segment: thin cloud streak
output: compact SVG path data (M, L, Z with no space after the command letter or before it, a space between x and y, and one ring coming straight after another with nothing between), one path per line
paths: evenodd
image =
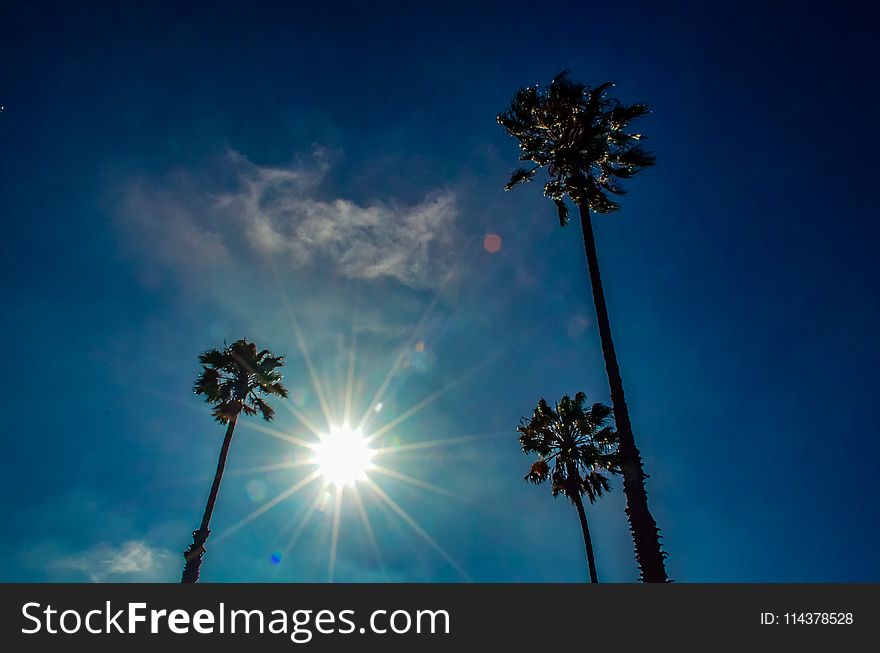
M125 194L121 213L136 249L179 271L205 273L269 256L293 270L318 270L325 276L329 268L342 278L369 280L392 279L416 289L433 289L446 275L459 244L456 199L452 191L434 190L416 205L404 206L394 201L363 203L340 197L326 199L318 191L330 164L318 153L310 160L283 167L261 166L232 150L215 163L215 173L207 177L203 171L178 171L162 179L144 178L133 180Z
M153 582L169 580L169 570L176 570L180 556L167 549L154 547L143 541L137 540L129 540L117 546L107 543L99 543L86 550L63 557L53 562L51 566L57 571L80 574L93 583L112 582Z

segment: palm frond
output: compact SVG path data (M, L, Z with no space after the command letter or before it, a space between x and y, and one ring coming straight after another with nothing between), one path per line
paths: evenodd
M505 186L505 191L508 191L520 183L529 181L534 177L537 167L530 170L523 168L519 168L512 174L509 181Z
M286 362L285 356L276 356L266 351L264 356L263 352L258 358L258 369L266 373L270 372L284 366Z
M615 201L610 199L605 192L600 189L589 195L587 201L589 208L593 211L600 214L607 214L612 213L618 210L621 206Z
M523 478L537 485L546 481L549 476L549 466L545 460L541 459L532 464L528 474Z
M656 163L656 157L644 148L638 145L624 149L615 155L614 161L623 166L628 166L634 173L643 168L650 167Z
M568 223L569 219L569 209L566 203L562 199L558 199L553 201L557 209L560 226L564 226Z
M600 472L594 469L589 472L581 481L582 487L582 493L587 495L591 503L595 503L596 499L600 497L606 492L610 491L611 487L609 479Z
M259 397L253 396L252 401L256 409L260 411L264 420L267 422L271 421L274 417L275 413L274 409L265 401Z
M602 101L607 90L615 86L614 82L607 81L589 90L587 94L587 102L589 106L597 106Z
M268 394L275 395L284 398L288 398L288 389L281 383L280 374L278 378L263 386L261 386L261 390Z
M196 394L202 394L206 396L206 401L213 402L220 399L220 377L219 372L215 369L207 367L203 367L202 371L198 376L193 386L193 392Z
M589 413L589 417L591 421L595 426L599 426L605 423L605 422L612 414L612 408L607 405L599 403L594 403L591 407Z
M650 113L648 105L641 103L637 103L627 106L621 105L616 107L609 112L609 119L615 129L620 129L628 125L628 123L635 119L646 115Z
M600 445L605 447L614 446L617 442L617 434L612 426L605 426L594 432L593 439Z
M216 349L212 349L203 353L199 356L199 362L203 365L219 368L223 366L225 361L225 357L224 353Z
M226 424L232 419L238 415L241 410L241 402L237 400L226 400L216 404L212 410L212 414L218 423Z

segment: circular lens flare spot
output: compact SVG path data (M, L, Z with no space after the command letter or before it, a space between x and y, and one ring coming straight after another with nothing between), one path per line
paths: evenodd
M498 234L490 233L484 237L483 245L485 250L490 253L497 253L502 248L502 239Z
M371 460L374 454L360 430L344 425L331 428L330 433L325 435L315 447L312 462L318 466L318 471L327 483L333 483L337 488L347 485L354 485L355 481L367 479L366 473L372 466Z
M255 502L261 501L267 495L267 487L264 482L255 479L248 482L245 487L248 498L252 501Z
M279 565L282 559L282 554L279 552L274 552L273 554L272 552L270 559L273 565Z

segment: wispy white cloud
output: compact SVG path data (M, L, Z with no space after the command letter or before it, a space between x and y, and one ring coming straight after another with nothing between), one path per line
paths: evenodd
M51 563L54 572L59 575L85 578L92 582L148 582L171 581L182 566L181 557L166 549L153 547L143 541L131 540L117 546L106 543L100 543L86 550L55 558Z
M319 152L310 159L287 167L260 166L233 151L214 164L210 176L201 171L179 172L161 180L141 179L131 184L126 195L123 212L126 223L132 226L133 243L141 254L189 274L213 274L270 257L290 270L320 271L322 275L365 280L392 279L411 288L434 288L445 281L457 248L457 211L454 193L447 191L432 191L418 204L403 206L393 201L364 203L321 195L319 189L330 164Z

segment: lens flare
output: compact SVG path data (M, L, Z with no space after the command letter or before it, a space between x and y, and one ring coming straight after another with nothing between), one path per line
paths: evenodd
M490 233L484 237L483 246L486 251L492 254L499 252L502 247L502 238L498 234Z
M250 481L246 484L246 492L249 499L254 502L258 502L265 498L268 489L266 483L260 480L255 479Z

